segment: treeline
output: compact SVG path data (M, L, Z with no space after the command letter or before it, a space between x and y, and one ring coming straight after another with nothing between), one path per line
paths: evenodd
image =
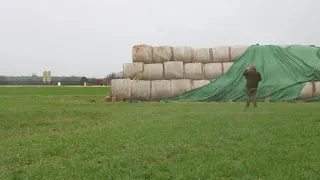
M52 82L48 83L43 82L43 78L34 74L31 76L0 76L0 85L55 85L59 82L63 85L83 85L86 81L87 85L109 85L112 78L113 79L118 79L123 77L121 72L119 73L112 73L108 74L105 78L89 78L82 76L68 76L70 77L64 76L53 76L51 77L51 81Z

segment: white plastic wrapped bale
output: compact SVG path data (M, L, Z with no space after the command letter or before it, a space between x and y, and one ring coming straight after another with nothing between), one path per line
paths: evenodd
M131 99L138 100L148 101L150 99L151 93L151 81L143 80L134 80L132 81L131 90Z
M133 62L139 62L148 63L152 63L152 57L153 59L152 52L153 50L152 46L146 45L134 45L132 49L132 58Z
M249 46L231 46L230 49L231 58L230 60L231 62L235 62L237 59L243 55L248 47Z
M115 98L119 100L129 100L131 97L131 81L133 80L127 79L112 79L111 82L111 88L110 94L112 98Z
M222 70L222 64L220 63L209 63L204 65L204 79L209 80L216 79L223 73Z
M173 60L173 48L169 46L157 46L153 47L153 63L162 63L164 62Z
M210 80L192 80L192 89L200 88L201 87L206 85L210 83Z
M173 47L173 61L183 61L185 63L191 63L193 60L193 49L192 47L184 46L175 46L177 47Z
M164 79L163 65L162 63L159 63L155 64L144 64L143 79L146 80L160 80Z
M215 63L219 63L230 62L231 57L230 48L229 46L218 46L220 47L216 47L212 48L213 52L213 62Z
M189 79L181 79L177 80L171 80L170 88L171 86L170 95L173 96L180 95L186 92L191 90L191 80Z
M135 79L141 79L142 77L144 67L144 63L140 62L136 62L134 63L125 63L123 66L123 76L124 78Z
M320 96L320 82L318 81L316 81L315 84L315 93L314 97L319 98Z
M200 48L198 49L194 49L194 56L193 54L194 62L197 63L201 63L205 64L208 63L212 63L213 59L213 53L212 48Z
M197 80L199 80L203 79L203 67L202 63L187 63L184 65L185 79Z
M229 62L225 63L222 63L222 73L224 73L228 72L229 68L233 65L233 62Z
M315 89L315 83L313 82L307 82L303 89L301 91L298 97L298 100L304 100L308 99L313 98L314 95L316 90Z
M169 62L164 62L164 77L166 80L177 79L183 79L184 77L184 66L182 61L167 61Z
M278 45L282 48L286 48L290 45Z
M170 90L171 84L170 80L154 80L156 81L151 81L151 99L149 100L157 100L169 98L171 94L170 95Z

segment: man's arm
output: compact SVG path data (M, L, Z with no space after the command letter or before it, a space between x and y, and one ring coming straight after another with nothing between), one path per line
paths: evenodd
M259 81L263 80L262 79L260 72L259 75Z
M243 73L244 74L242 75L247 77L248 76L248 72L249 72L247 68Z

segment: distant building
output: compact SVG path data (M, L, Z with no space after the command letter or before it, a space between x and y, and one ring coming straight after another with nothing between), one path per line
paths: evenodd
M1 83L3 84L12 85L45 85L46 83L47 82L43 82L43 77L35 76L22 76L18 77L8 76L10 77L6 77L6 82ZM51 76L51 81L49 85L56 84L60 81L62 85L84 85L84 82L88 82L88 79L85 77L79 77L75 76L67 77Z

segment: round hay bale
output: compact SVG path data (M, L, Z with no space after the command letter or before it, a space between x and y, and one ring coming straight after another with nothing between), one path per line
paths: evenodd
M219 63L230 62L231 60L231 56L230 47L228 46L218 46L220 47L216 47L212 48L213 52L213 62L215 63Z
M210 80L192 80L192 89L200 88L201 87L206 85L210 83Z
M185 79L197 80L199 80L203 79L203 65L200 63L187 63L184 65Z
M278 45L282 48L286 48L290 45Z
M182 61L167 61L169 62L164 62L164 76L166 80L177 79L183 79L184 77L184 66Z
M141 79L142 77L142 76L144 69L144 63L140 62L135 62L133 63L125 63L123 66L123 78L136 79Z
M170 80L153 80L155 81L151 81L151 99L149 100L157 100L169 98L171 94L170 93L170 84L171 84Z
M316 81L315 83L314 81L315 86L314 89L315 87L314 92L315 90L314 97L315 98L319 98L320 96L320 81Z
M164 62L173 60L173 48L169 46L157 46L153 47L153 63L162 63Z
M304 100L312 98L314 93L315 93L315 84L312 82L307 82L303 89L301 91L298 97L298 100Z
M191 63L193 60L193 49L192 47L184 46L175 46L177 47L173 47L173 61L181 61L185 63Z
M230 61L233 62L234 62L243 55L248 47L249 46L231 46L230 49L231 58Z
M198 49L194 49L194 56L193 54L194 62L197 63L201 63L205 64L208 63L212 63L213 59L213 53L212 48L200 48Z
M131 97L131 81L133 80L127 79L112 79L110 85L110 97L115 101L129 100Z
M222 67L222 73L224 73L228 72L229 68L233 65L233 62L228 62L226 63L221 63Z
M209 80L216 79L223 73L222 68L222 64L220 63L209 63L204 65L204 79Z
M132 81L131 90L131 99L136 100L138 100L149 101L151 96L151 81L141 80L134 80Z
M146 80L163 80L164 78L164 74L163 65L162 63L158 63L156 64L144 64L143 79Z
M134 45L132 49L132 58L133 62L142 62L148 64L148 63L152 63L152 57L153 59L152 52L152 46L148 45Z
M170 91L170 95L173 96L180 95L186 92L191 90L191 80L189 79L180 79L176 80L171 80L170 87L171 87Z

